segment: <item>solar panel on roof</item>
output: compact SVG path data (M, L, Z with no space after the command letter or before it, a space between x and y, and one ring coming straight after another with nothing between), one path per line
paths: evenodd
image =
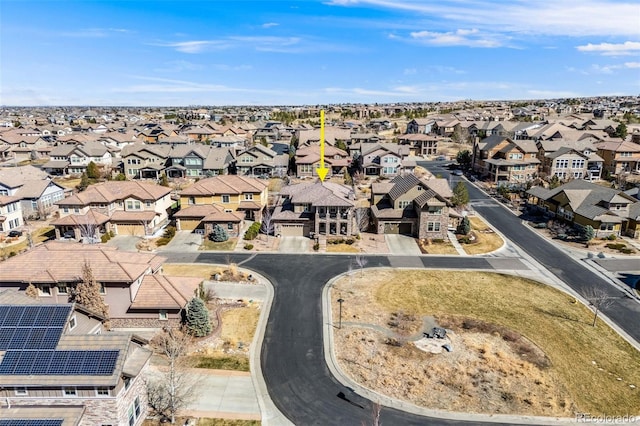
M11 375L111 375L114 371L119 352L118 350L91 351L74 351L34 350L32 351L7 351L0 364L0 374ZM22 365L23 360L26 365Z
M24 306L10 306L2 326L5 327L9 326L14 328L18 324L24 312Z
M31 331L29 328L16 328L11 340L8 345L7 349L23 349L28 336Z
M48 325L50 327L62 327L65 325L71 309L71 305L63 305L51 307L54 311L51 319Z
M63 419L0 419L0 426L62 426L63 422Z
M8 311L8 306L4 305L0 306L0 326L3 323L5 318Z
M19 327L28 327L33 326L36 322L37 316L41 309L41 306L25 306L22 317L21 316L20 322L16 325Z

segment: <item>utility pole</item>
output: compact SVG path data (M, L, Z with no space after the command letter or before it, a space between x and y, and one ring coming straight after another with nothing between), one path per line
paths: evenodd
M345 301L341 298L340 297L337 301L339 304L339 324L338 328L341 329L342 317L342 303Z

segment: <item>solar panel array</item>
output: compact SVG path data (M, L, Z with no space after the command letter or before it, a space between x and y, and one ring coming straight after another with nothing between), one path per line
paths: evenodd
M0 426L62 426L63 422L63 419L0 419Z
M22 351L7 351L0 364L0 374L9 375L112 375L120 351L116 350L97 350L93 351L87 350L26 350Z
M57 345L72 307L71 305L61 305L57 306L37 305L18 306L14 305L0 305L0 351L9 350L32 349L54 349Z

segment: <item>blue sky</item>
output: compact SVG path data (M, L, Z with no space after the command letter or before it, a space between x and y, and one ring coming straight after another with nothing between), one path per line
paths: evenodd
M413 1L371 0L283 1L201 1L51 0L46 1L2 0L0 7L0 105L248 105L355 103L511 99L640 94L640 4L635 0L519 0L499 1L465 0Z

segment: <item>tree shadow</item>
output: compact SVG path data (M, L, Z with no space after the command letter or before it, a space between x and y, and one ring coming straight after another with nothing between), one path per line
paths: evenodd
M632 289L638 289L640 286L640 274L622 273L620 273L620 280L627 285Z
M537 307L534 308L537 312L557 318L569 321L588 324L588 322L582 321L573 315L571 315L566 312L560 310L554 309L544 309Z

